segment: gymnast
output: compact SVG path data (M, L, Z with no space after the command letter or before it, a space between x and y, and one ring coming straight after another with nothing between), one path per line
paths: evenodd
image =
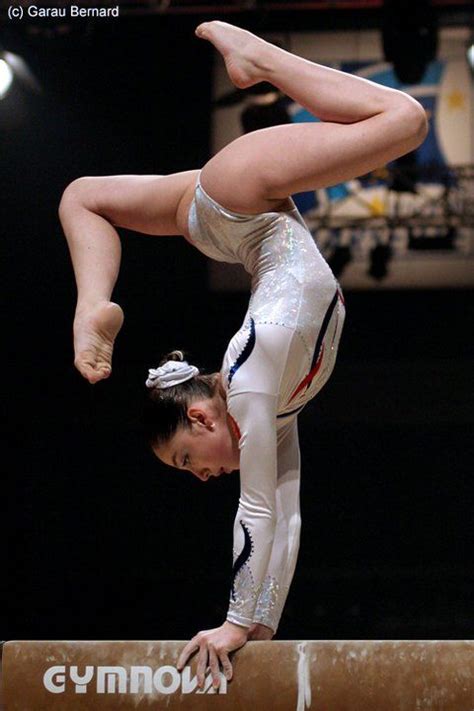
M116 227L153 235L183 235L190 244L214 260L242 264L252 277L250 303L241 327L229 342L219 373L204 375L185 360L181 351L173 352L148 373L148 424L152 449L162 463L191 472L202 481L240 469L241 490L234 526L232 585L227 616L221 627L199 632L184 648L176 664L180 670L196 651L198 685L203 686L206 669L210 668L214 686L218 687L221 670L229 680L233 671L229 654L250 640L271 639L277 630L296 564L301 522L299 504L300 462L297 427L297 415L326 383L334 366L345 313L342 292L290 196L295 193L328 187L367 173L417 148L427 135L427 119L422 105L405 93L295 56L242 29L220 21L199 24L195 35L212 43L222 56L232 83L243 89L265 80L320 118L320 122L280 125L243 135L219 151L202 168L164 176L129 175L82 177L73 181L64 192L58 210L73 264L78 294L73 330L76 369L92 384L110 376L113 345L124 319L122 308L111 300L121 261L121 246Z

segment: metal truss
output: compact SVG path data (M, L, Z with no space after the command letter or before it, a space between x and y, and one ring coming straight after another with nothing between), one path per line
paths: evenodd
M330 199L323 208L318 210L317 216L322 227L339 227L361 225L367 226L384 224L388 226L406 225L421 226L445 226L474 227L474 165L453 166L443 170L433 168L424 170L420 181L410 190L395 190L391 188L389 179L382 189L384 193L383 204L383 213L376 216L370 215L358 218L334 214L334 206ZM367 182L364 186L357 181L346 184L347 193L354 203L370 211L372 206L365 193ZM408 185L413 182L413 176L407 171L396 170L390 173L384 168L384 172L377 171L364 177L372 177L380 183L380 177L404 176ZM409 209L401 205L403 197L412 194ZM432 189L433 185L439 188L434 195Z
M352 256L365 257L376 245L391 245L393 254L403 255L410 251L418 251L426 254L446 252L465 258L474 258L474 164L444 168L433 166L426 168L415 183L409 171L404 172L399 169L389 172L386 168L365 176L364 182L354 181L345 184L346 196L342 201L334 201L324 195L325 191L318 191L319 205L305 214L305 219L326 256L339 249L354 250ZM380 198L378 214L370 214L373 207L367 192L372 177ZM400 183L404 181L413 187L409 190L394 190L390 187L395 174ZM354 213L365 209L368 213L362 217L351 213L351 205ZM381 178L386 180L385 184L381 183Z

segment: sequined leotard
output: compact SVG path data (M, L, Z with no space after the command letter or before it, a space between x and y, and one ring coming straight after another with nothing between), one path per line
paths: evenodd
M243 324L230 342L223 360L221 375L227 396L227 408L239 436L241 493L234 525L233 580L227 620L245 627L257 622L277 630L296 565L301 524L299 502L300 462L297 426L297 415L308 401L323 387L333 369L345 314L343 298L337 282L322 256L296 207L286 212L267 212L256 215L239 214L223 208L204 191L198 180L189 215L189 228L192 241L199 250L215 260L242 264L252 277L250 302Z

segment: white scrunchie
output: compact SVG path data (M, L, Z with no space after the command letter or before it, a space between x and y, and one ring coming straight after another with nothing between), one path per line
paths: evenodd
M199 369L193 365L189 365L187 361L167 361L164 365L156 369L149 369L148 374L148 378L145 385L150 388L166 389L182 383L190 379L199 373Z

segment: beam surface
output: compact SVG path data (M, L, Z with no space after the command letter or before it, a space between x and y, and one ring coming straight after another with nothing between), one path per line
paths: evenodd
M209 673L203 690L198 690L195 675L195 660L179 674L175 666L180 652L186 643L182 641L14 641L5 643L3 651L3 687L5 711L57 711L148 709L192 709L198 711L211 709L281 711L409 711L474 711L474 641L284 641L250 642L233 656L234 679L227 684L222 674L219 692L213 690Z

